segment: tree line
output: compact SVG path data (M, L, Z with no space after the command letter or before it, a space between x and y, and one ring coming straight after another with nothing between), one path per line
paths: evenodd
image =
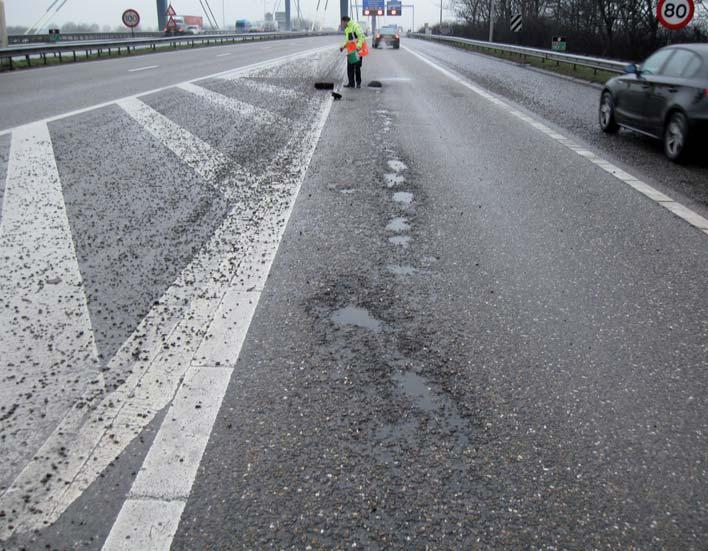
M693 22L687 27L679 31L672 31L662 28L656 17L657 0L494 0L495 10L494 41L550 49L553 36L566 37L567 51L577 53L629 60L641 60L658 48L671 43L708 41L708 7L697 1L696 10ZM443 29L433 28L434 32L450 33L458 36L484 40L488 39L489 28L490 0L453 0L455 13L462 22L449 25L443 25ZM517 14L522 15L522 30L518 33L512 32L510 25L512 17Z

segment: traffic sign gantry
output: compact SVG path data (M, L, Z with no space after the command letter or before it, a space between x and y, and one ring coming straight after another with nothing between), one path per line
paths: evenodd
M132 9L128 9L123 12L122 17L123 24L131 29L138 26L140 22L140 18L139 14L136 10Z
M686 26L692 19L694 14L695 8L693 0L659 0L657 7L657 18L661 25L670 30L677 30Z

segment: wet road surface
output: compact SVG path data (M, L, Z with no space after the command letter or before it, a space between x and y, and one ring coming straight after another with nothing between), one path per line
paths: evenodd
M26 126L0 138L3 328L0 430L0 532L0 540L7 549L196 549L622 548L700 549L706 539L706 277L708 237L635 182L656 183L623 157L608 156L580 131L557 135L554 117L530 118L517 107L452 79L416 55L435 63L437 46L407 41L407 49L374 51L364 64L364 79L379 79L384 87L347 91L338 103L312 89L312 81L344 70L335 50L170 88L55 121ZM455 51L445 62L484 71L485 59ZM672 197L692 206L696 201L670 185Z

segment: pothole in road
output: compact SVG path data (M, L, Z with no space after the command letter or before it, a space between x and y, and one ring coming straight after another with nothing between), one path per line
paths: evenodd
M389 238L389 242L393 243L393 244L401 246L405 248L407 248L410 242L411 238L408 236L395 236Z
M395 187L404 183L406 178L401 175L396 173L388 173L384 175L384 181L387 187L390 188Z
M414 195L410 192L395 192L392 197L394 201L402 204L408 206L413 202Z
M331 318L334 323L340 325L346 325L360 327L377 333L381 332L383 325L381 321L371 316L368 310L351 305L349 305L344 308L338 310L333 313Z
M388 265L386 268L388 271L396 275L411 275L415 274L417 270L414 267L406 265Z
M408 223L406 218L402 217L396 217L391 220L386 227L387 231L399 232L403 232L409 230L410 226Z
M396 172L401 172L407 169L407 166L402 161L398 160L388 160L388 165L390 169Z

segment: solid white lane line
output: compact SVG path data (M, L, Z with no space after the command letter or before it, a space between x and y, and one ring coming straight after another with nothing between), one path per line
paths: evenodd
M159 65L154 65L150 66L147 66L131 69L127 72L137 72L154 69L159 67Z
M234 76L248 73L252 71L264 69L277 65L284 62L304 57L312 56L319 53L331 50L331 46L326 46L311 49L287 55L269 59L264 61L233 69L227 70L185 81L180 84L200 82L204 80ZM89 112L116 104L118 101L133 98L138 98L163 91L178 85L176 84L157 88L90 106L85 108L75 110L38 120L28 124L42 123L46 124L73 116ZM0 136L10 134L17 129L27 125L21 125L0 131Z
M120 512L115 525L102 549L113 551L130 551L168 549L178 527L179 520L185 505L184 501L128 500ZM150 522L150 526L146 526L147 518Z
M217 174L233 164L227 157L199 138L136 98L132 98L118 101L117 104L150 133L172 151L178 158L189 166L203 178L209 181L214 181Z
M209 436L231 376L231 368L213 367L190 367L170 407L129 493L130 499L155 498L168 501L179 499L186 500L191 490L192 481L196 478L199 461L206 447Z
M196 475L205 448L232 372L232 366L238 358L258 303L261 292L243 288L253 281L265 282L291 214L303 180L332 105L332 99L328 97L315 123L305 136L294 135L288 159L301 159L302 163L293 165L288 163L289 175L283 177L284 185L290 184L272 203L265 205L262 218L266 221L258 227L252 250L232 280L230 290L225 294L219 313L226 318L214 319L209 330L209 335L224 345L211 359L208 344L199 349L208 356L195 355L194 362L200 363L206 358L213 360L221 355L223 350L230 349L227 366L191 367L189 376L181 386L177 394L180 399L174 401L163 422L139 477L135 481L128 500L124 504L103 549L109 551L125 549L115 544L132 532L144 535L151 527L161 522L170 527L177 526ZM201 404L209 403L209 409L199 421L199 437L188 436L183 443L180 439L180 427L187 427L194 415L194 399L201 400ZM146 547L154 551L168 551L175 531L169 530L169 537L152 542ZM138 510L138 505L147 501L151 503L151 510ZM181 503L182 507L168 508L173 503ZM176 453L183 461L173 461ZM276 161L275 166L284 163Z
M485 90L471 83L463 77L449 70L442 67L432 60L408 47L403 46L403 48L450 79L467 88L482 97L501 107L507 112L535 128L594 164L655 202L698 229L708 233L708 220L699 214L684 206L613 164L585 149L568 138L563 136L542 123L514 108L509 103L494 96Z
M181 89L203 98L218 106L229 110L239 115L247 117L261 122L265 125L275 125L284 124L287 122L285 118L272 112L242 101L204 88L191 83L185 83L177 86Z

